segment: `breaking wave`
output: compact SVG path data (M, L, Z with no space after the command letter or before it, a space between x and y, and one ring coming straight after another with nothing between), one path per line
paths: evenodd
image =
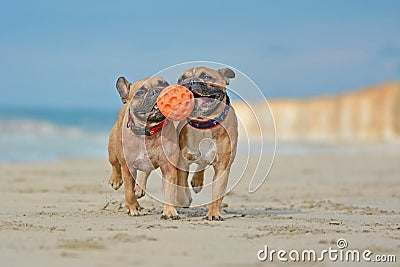
M2 119L0 122L0 161L32 161L55 160L60 158L79 157L105 157L107 153L108 130L89 130L82 127L74 126L65 126L56 124L52 122L32 119Z

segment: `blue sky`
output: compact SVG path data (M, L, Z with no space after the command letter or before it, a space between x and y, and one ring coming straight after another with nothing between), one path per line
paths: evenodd
M0 11L0 106L117 108L121 105L115 87L116 78L122 74L131 80L143 78L171 65L187 61L208 60L228 64L242 71L256 82L267 97L306 97L315 95L336 93L393 80L400 80L400 1L284 1L140 1L2 1Z

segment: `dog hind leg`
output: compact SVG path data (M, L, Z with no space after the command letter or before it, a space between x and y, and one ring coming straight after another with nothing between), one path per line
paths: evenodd
M204 180L204 175L205 169L199 167L197 168L201 170L197 170L194 174L192 178L191 183L193 190L195 193L199 193L201 190L203 186Z
M190 190L188 183L188 174L189 174L188 170L188 166L184 167L186 168L177 168L177 179L176 200L176 205L182 207L189 207L192 201Z
M145 196L146 187L147 183L148 176L150 175L150 172L139 172L139 174L137 176L136 183L134 191L135 191L135 194L138 199L144 196Z

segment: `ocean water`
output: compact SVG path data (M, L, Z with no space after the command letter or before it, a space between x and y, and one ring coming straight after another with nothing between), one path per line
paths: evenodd
M83 158L104 157L108 157L107 149L109 133L118 116L119 110L97 110L75 109L39 108L10 108L0 107L0 162L49 161L66 158ZM244 143L238 147L239 153L255 153Z
M119 109L110 110L61 109L53 108L8 108L0 107L0 162L25 161L50 161L65 158L82 158L107 157L107 146L109 133L118 116ZM299 155L313 153L358 153L362 152L381 153L397 153L400 148L400 141L396 143L356 144L345 143L341 144L307 143L301 142L278 142L276 154L292 154ZM248 140L242 140L238 145L238 155L245 156L261 156L268 166L275 153L273 142L264 142L262 147L260 141Z
M118 115L118 110L96 110L74 109L40 108L8 108L0 107L0 162L19 161L49 161L64 158L107 157L107 150L108 134L116 120Z

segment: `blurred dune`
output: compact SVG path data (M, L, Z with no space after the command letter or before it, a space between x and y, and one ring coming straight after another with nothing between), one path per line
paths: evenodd
M400 141L400 83L392 82L355 91L351 91L340 95L314 97L309 99L272 99L268 101L272 111L276 126L277 141L338 142L345 141L358 142L394 141ZM250 103L250 107L244 103L237 102L233 104L240 120L247 133L252 140L261 138L258 124L260 124L264 138L273 138L272 121L264 103ZM255 118L250 109L253 109L260 123Z

